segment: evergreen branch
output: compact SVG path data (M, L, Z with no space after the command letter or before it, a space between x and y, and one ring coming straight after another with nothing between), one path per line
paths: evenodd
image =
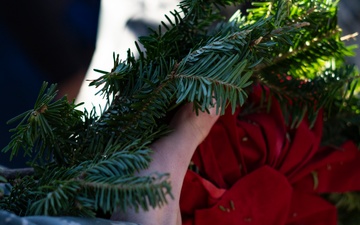
M8 180L11 185L7 184L6 183L7 189L11 193L5 193L0 199L0 208L5 209L16 214L20 216L25 216L31 204L32 200L36 198L36 194L34 193L34 189L36 189L37 184L32 175L28 175L30 176L25 176L20 179Z
M84 177L79 177L68 180L55 180L49 185L40 186L35 192L38 197L32 199L31 207L27 213L34 215L60 215L64 212L73 207L89 216L89 212L94 210L96 211L101 209L105 212L112 212L119 207L124 211L129 207L133 207L138 210L139 206L148 211L148 205L154 208L159 205L166 204L166 195L171 195L170 189L170 184L168 183L166 174L159 174L155 176L142 177L128 176L113 176L107 177L100 174L88 174Z
M199 102L197 107L204 111L213 104L213 99L215 97L217 110L221 109L221 115L225 112L226 105L230 102L234 111L237 104L243 105L246 94L243 89L248 86L251 82L248 81L251 75L251 72L243 72L248 65L247 61L245 60L241 62L238 55L226 56L221 57L210 54L194 64L194 66L187 69L181 66L180 64L178 74L173 76L176 80L178 89L177 94L177 103L186 100L190 102Z
M336 1L321 0L317 1L294 1L278 0L256 3L247 16L237 15L231 21L218 26L209 33L209 28L221 18L219 7L241 1L219 0L204 1L200 0L185 0L180 3L180 10L171 11L172 18L165 17L168 21L148 36L139 38L146 51L146 55L136 43L140 56L137 60L129 50L125 61L120 61L118 56L113 55L114 65L110 72L100 71L103 75L90 84L97 87L102 86L99 92L108 99L108 104L100 116L76 111L76 106L65 98L55 101L56 86L42 87L34 108L15 118L20 121L10 143L4 150L15 154L23 147L26 154L38 153L35 159L41 159L47 155L54 160L35 166L34 173L11 181L14 186L10 194L0 200L0 206L20 214L73 215L95 216L97 211L111 212L119 206L124 212L128 207L149 209L166 203L167 195L171 195L167 176L135 177L136 172L148 167L151 157L150 143L170 131L166 125L172 109L185 102L193 102L195 110L207 111L216 102L217 110L223 112L229 104L234 111L237 106L245 103L251 84L261 84L269 92L268 107L273 95L278 99L286 121L294 128L307 116L312 122L320 108L326 108L323 144L329 134L335 140L354 140L360 147L360 106L354 92L356 85L353 67L342 67L344 56L351 54L341 41L336 21ZM328 127L330 122L337 125L335 131Z
M165 82L156 87L149 87L150 89L146 90L149 94L145 99L144 97L145 95L141 93L141 90L129 98L124 98L119 96L115 97L113 106L105 113L103 115L99 123L105 123L110 126L114 127L119 133L124 135L132 133L133 129L142 128L156 127L156 119L161 118L165 116L166 109L170 103L171 97L171 90L172 86L169 86L169 82ZM118 121L118 123L111 125L114 121ZM131 112L131 117L126 116ZM124 124L120 125L119 122Z
M128 50L128 56L127 63L119 60L119 55L117 54L115 58L115 53L113 53L113 61L114 65L110 72L102 71L97 71L105 74L94 80L90 84L90 86L94 86L97 88L101 86L103 87L96 93L98 94L102 93L109 103L113 97L121 90L123 93L126 89L126 83L133 79L134 69L133 63L134 59Z
M116 208L125 211L129 208L135 208L137 211L140 207L147 211L149 205L154 208L159 205L165 204L167 202L166 195L171 195L171 189L170 184L166 180L167 176L163 174L163 175L144 177L137 177L133 176L129 177L120 177L122 178L114 177L108 178L101 176L92 176L81 182L81 184L85 189L85 191L94 192L95 210L100 209L104 210L104 212L113 212Z
M87 170L83 171L79 177L80 178L93 175L103 175L104 177L121 176L125 176L133 174L148 167L148 165L151 159L149 155L151 150L147 149L143 149L139 148L133 152L130 152L126 150L119 151L118 147L116 152L109 155L104 155L102 159L95 163L92 161L86 161L80 164L79 166Z
M81 123L82 112L75 109L76 105L73 103L69 103L66 97L54 101L57 92L56 89L56 85L51 85L47 90L47 83L44 82L38 98L36 102L33 110L28 110L25 114L21 114L21 117L17 117L9 121L14 123L14 119L20 119L23 117L19 125L10 131L14 132L11 142L1 151L6 152L11 150L11 158L16 155L19 149L23 147L25 154L32 155L32 151L35 146L39 148L38 154L34 160L45 157L54 154L54 159L62 163L66 162L67 160L62 153L60 144L64 144L68 143L68 136L64 138L63 134L70 135L71 131L69 128ZM53 148L48 148L50 146Z
M347 140L352 140L360 148L360 113L360 105L359 96L355 94L355 90L358 85L359 75L357 75L352 82L350 81L345 85L344 85L342 97L336 97L333 104L328 109L327 115L325 113L325 118L323 130L322 144L330 146L339 146Z
M166 29L166 33L162 33L160 25L158 31L154 31L149 35L145 37L139 37L139 42L143 45L146 50L147 58L156 59L160 57L168 57L179 61L188 54L188 50L193 48L205 39L209 31L215 23L224 19L222 15L220 15L220 6L225 6L233 4L239 4L245 2L245 0L235 0L231 1L225 0L198 1L188 0L182 0L179 5L181 11L179 12L175 10L169 13L174 17L175 21L171 20L167 15L166 18L170 26L163 22L161 23Z
M60 182L55 180L51 186L40 187L38 191L39 199L34 201L29 209L29 213L35 215L61 215L60 211L62 211L68 207L73 204L74 200L80 189L79 183L75 181L71 180L70 181Z
M256 71L260 71L265 69L269 67L275 66L285 61L285 65L287 61L291 60L291 58L295 57L299 54L305 54L309 55L309 51L310 49L314 49L314 46L319 46L319 48L322 48L321 43L326 42L340 32L341 31L337 29L335 30L331 30L324 34L323 33L321 37L316 37L312 40L303 44L303 46L299 46L294 50L289 51L285 53L281 53L280 55L273 59L272 63L271 64L265 63L260 64L254 68ZM326 55L330 58L334 56L333 54L323 54ZM303 26L305 26L309 23L303 23L302 27ZM334 51L332 48L330 51ZM324 57L323 60L327 60Z
M287 59L297 55L300 51L306 51L309 46L311 45L307 44L303 44L305 45L302 47L297 48L296 50L288 51L277 56L273 59L272 60L270 64L268 63L263 63L259 64L256 66L254 68L255 71L260 71L266 68L277 64ZM301 23L297 23L291 26L292 27L297 28L295 29L301 28L305 26L307 26L310 24L307 22L303 22ZM271 39L272 35L271 34L275 34L282 33L284 29L283 28L279 28L277 29L272 31L271 33L268 38ZM314 41L316 40L320 42L320 40L316 38ZM260 42L256 43L257 44Z

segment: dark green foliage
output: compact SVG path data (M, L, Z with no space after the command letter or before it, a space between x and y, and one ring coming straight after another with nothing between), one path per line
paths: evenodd
M339 225L355 225L359 224L360 218L360 193L356 192L350 192L346 193L334 193L327 196L325 197L328 199L333 203L335 204L338 209Z
M75 109L76 105L73 103L68 103L66 97L56 101L53 101L57 93L56 85L51 85L47 90L47 85L45 84L41 88L37 101L35 102L34 109L28 111L16 117L8 122L12 122L21 119L21 122L11 131L15 132L9 145L4 149L5 151L12 150L12 156L17 153L20 148L24 148L25 153L31 155L34 147L36 146L37 155L35 158L46 156L47 157L52 157L57 162L61 164L66 162L66 158L62 149L70 149L73 143L71 136L76 133L77 125L81 123L82 112Z
M146 209L164 204L172 194L167 174L156 174L145 177L137 177L135 173L148 167L151 160L151 143L169 132L167 124L175 108L186 102L193 102L195 111L207 111L216 99L218 112L222 114L227 106L234 109L245 104L254 84L268 89L270 94L279 100L286 122L294 129L306 116L313 123L320 109L324 109L325 117L323 144L339 145L345 140L352 139L360 146L359 115L360 111L356 82L358 75L355 67L344 65L344 57L352 54L341 40L341 31L337 24L337 1L321 0L279 0L254 2L247 16L236 13L230 21L225 21L220 14L220 7L242 1L211 0L185 0L180 3L180 8L171 12L160 25L158 30L145 37L138 38L146 51L141 51L138 43L138 59L129 50L127 59L121 61L114 53L114 66L109 72L99 71L102 75L92 83L108 101L108 105L99 116L92 112L77 111L75 103L69 103L65 97L55 101L56 87L44 84L34 108L10 121L22 120L14 130L13 139L4 150L16 154L21 150L23 154L36 155L30 165L36 169L34 175L10 181L14 185L11 194L0 198L0 207L14 212L19 215L62 215L95 216L98 211L110 213L117 208L124 210L130 207Z

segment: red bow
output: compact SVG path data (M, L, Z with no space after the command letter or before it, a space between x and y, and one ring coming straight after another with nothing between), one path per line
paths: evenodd
M210 133L194 154L193 161L199 169L199 173L188 171L184 181L180 203L183 220L183 224L206 225L217 224L238 225L242 224L263 225L293 225L297 224L318 225L337 225L336 208L331 204L318 195L322 193L360 190L360 170L356 169L360 163L360 153L354 143L348 141L339 148L325 147L320 147L320 141L322 134L323 119L320 112L313 127L309 129L309 123L305 118L298 127L293 130L286 126L278 103L274 100L270 112L259 112L244 116L238 117L239 111L233 115L229 111L215 124ZM259 94L248 99L255 103L260 102Z

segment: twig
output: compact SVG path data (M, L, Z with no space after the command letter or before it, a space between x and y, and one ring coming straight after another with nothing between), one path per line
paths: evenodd
M2 176L8 180L10 180L23 177L34 174L34 168L19 168L17 169L0 169L0 176Z
M347 41L351 39L355 39L358 35L358 32L355 32L355 33L344 36L339 39L342 41Z
M276 64L284 60L294 56L301 52L303 52L307 51L310 47L315 45L320 42L329 37L333 34L339 30L330 30L330 31L326 33L320 37L317 37L311 40L311 44L306 44L305 42L303 46L298 48L295 50L284 53L273 59L272 63L270 64L265 63L261 63L254 67L254 70L257 71L263 70L265 68ZM308 25L304 23L304 27ZM302 26L301 24L298 26Z

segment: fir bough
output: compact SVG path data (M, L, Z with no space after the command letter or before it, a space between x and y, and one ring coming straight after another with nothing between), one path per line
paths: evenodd
M313 122L322 107L325 112L325 129L323 144L338 144L350 139L360 145L359 118L359 102L356 94L358 73L354 67L345 65L344 57L353 54L341 39L341 30L337 24L337 1L325 0L279 0L254 2L246 15L237 12L229 21L225 21L220 12L221 7L232 4L239 4L244 1L211 0L183 0L179 5L179 9L172 11L157 31L153 30L150 35L139 38L137 58L129 50L126 60L120 60L114 54L114 67L109 71L97 71L103 75L91 82L108 101L108 105L99 116L93 111L79 111L73 101L69 102L66 97L56 100L56 86L44 84L33 108L12 120L22 120L13 130L12 141L2 150L34 156L30 164L34 169L34 174L9 180L12 185L10 194L1 196L0 207L20 215L59 215L96 216L98 212L111 213L117 208L124 210L130 207L146 209L164 204L171 195L171 188L167 174L156 174L138 178L137 172L148 167L151 160L151 143L169 132L167 124L174 110L179 105L186 102L193 102L195 111L207 111L216 99L218 112L222 114L228 105L234 111L236 107L244 105L253 85L265 86L279 100L286 122L294 129L306 115ZM140 50L139 44L143 45L145 51ZM332 124L337 124L336 130Z

